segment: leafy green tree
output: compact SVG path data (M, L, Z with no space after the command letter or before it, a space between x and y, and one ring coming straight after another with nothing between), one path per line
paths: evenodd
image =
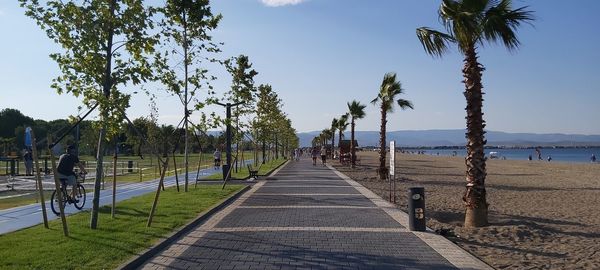
M467 101L466 112L467 127L466 188L463 198L466 206L464 227L480 227L488 224L488 204L486 198L485 179L487 175L484 148L486 144L482 108L483 104L483 95L482 74L484 67L478 61L477 49L487 43L495 43L500 42L511 51L517 49L520 43L515 31L523 23L530 23L533 19L533 13L525 7L513 9L511 0L481 0L477 1L469 0L443 0L439 10L440 20L446 29L446 33L423 27L417 29L416 34L428 54L435 56L441 56L446 52L451 43L456 44L459 50L464 56L463 76L465 88L464 95Z
M355 139L355 130L356 120L364 118L366 114L364 110L367 107L354 99L352 102L348 102L347 104L349 112L348 112L351 118L351 144L350 142L351 150L351 164L352 168L355 168L356 158L356 147L354 143Z
M184 124L184 149L185 185L184 190L188 192L189 174L189 121L190 109L189 104L200 89L207 88L207 94L215 94L209 82L215 78L208 75L208 70L203 67L204 62L213 62L217 60L208 57L204 54L216 53L220 51L217 44L212 42L210 31L216 29L222 17L220 14L213 14L208 0L166 0L164 7L159 9L165 17L160 23L163 40L162 46L163 50L157 54L157 66L160 73L159 78L168 91L177 95L183 106ZM196 98L198 108L203 107L205 102ZM183 67L183 75L177 72Z
M401 88L401 83L396 80L396 73L388 73L385 74L378 93L377 97L370 102L373 104L379 104L381 113L380 138L379 167L378 172L380 179L386 179L388 172L385 162L386 160L386 136L387 114L393 112L395 102L403 110L408 108L413 109L413 104L409 101L401 98L395 99L400 95L404 93L404 89Z
M243 141L244 135L244 131L249 127L250 123L245 123L240 117L251 115L255 109L256 89L254 86L254 77L259 73L252 68L252 64L247 55L240 55L238 56L224 61L227 71L232 75L232 81L231 90L226 95L226 99L232 103L243 103L234 108L232 117L233 117L232 121L235 121L236 128L234 134L234 140L237 144L236 151L237 151L236 155L239 155L240 145L240 141ZM236 160L235 165L236 172L238 168L238 163ZM241 160L244 160L243 151Z
M59 94L64 92L83 97L84 104L91 107L98 103L101 120L97 153L97 163L93 202L90 223L92 230L97 227L100 188L104 147L108 138L112 138L118 131L125 110L129 105L130 96L118 90L119 86L130 83L137 85L153 77L151 66L147 59L147 55L153 53L157 38L147 33L153 26L151 19L154 13L152 9L144 5L142 0L121 1L113 0L53 0L40 4L38 0L18 0L26 10L26 15L34 19L52 40L62 46L63 52L50 54L51 58L56 61L62 74L53 80L52 86Z
M253 127L255 131L255 140L262 143L262 155L263 163L266 163L266 153L267 143L270 143L272 138L274 138L275 134L277 119L281 113L280 109L281 101L276 93L270 85L261 84L258 88L258 97L256 107L256 114Z
M15 136L15 129L19 126L26 126L34 124L34 120L30 117L26 116L16 109L7 108L0 110L0 137L11 138Z

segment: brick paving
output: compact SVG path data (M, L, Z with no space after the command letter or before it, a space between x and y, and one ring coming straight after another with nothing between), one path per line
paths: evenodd
M307 159L296 162L291 162L273 177L257 183L252 189L207 221L148 261L142 269L491 269L447 240L430 232L411 232L407 230L407 215L360 185L330 167L314 166Z

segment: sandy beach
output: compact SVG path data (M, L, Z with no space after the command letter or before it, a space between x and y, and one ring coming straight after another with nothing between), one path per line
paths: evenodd
M465 176L464 158L400 154L396 156L397 205L405 211L407 206L407 191L409 187L421 186L425 188L427 224L431 229L446 231L449 239L497 269L600 269L600 164L566 163L557 163L542 161L489 160L487 164L488 174L486 184L488 195L490 226L484 228L468 229L462 227L464 208L461 198L464 192ZM337 162L333 163L336 168L384 198L389 196L389 185L376 178L377 152L358 152L362 164L355 169L341 166Z

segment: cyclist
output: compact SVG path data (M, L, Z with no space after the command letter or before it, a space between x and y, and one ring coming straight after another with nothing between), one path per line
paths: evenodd
M75 165L77 165L82 173L87 174L87 172L76 154L74 145L69 145L66 149L66 153L60 156L57 168L58 175L59 179L67 179L66 185L72 186L72 198L77 202L76 198L78 197L77 190L76 175L73 170Z

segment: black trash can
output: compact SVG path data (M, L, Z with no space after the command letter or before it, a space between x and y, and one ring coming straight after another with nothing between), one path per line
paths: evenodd
M131 173L133 172L133 162L134 161L130 160L128 162L127 169L128 167L128 172Z
M15 176L17 173L15 169L15 161L16 160L12 159L10 161L10 174L11 176Z
M409 217L409 229L412 231L426 231L425 207L424 187L414 187L409 189L408 205Z
M228 180L232 177L231 176L230 174L229 177L226 176L229 176L227 175L229 172L230 165L226 164L223 164L222 167L223 176L223 180ZM227 179L225 179L226 177L228 178Z

